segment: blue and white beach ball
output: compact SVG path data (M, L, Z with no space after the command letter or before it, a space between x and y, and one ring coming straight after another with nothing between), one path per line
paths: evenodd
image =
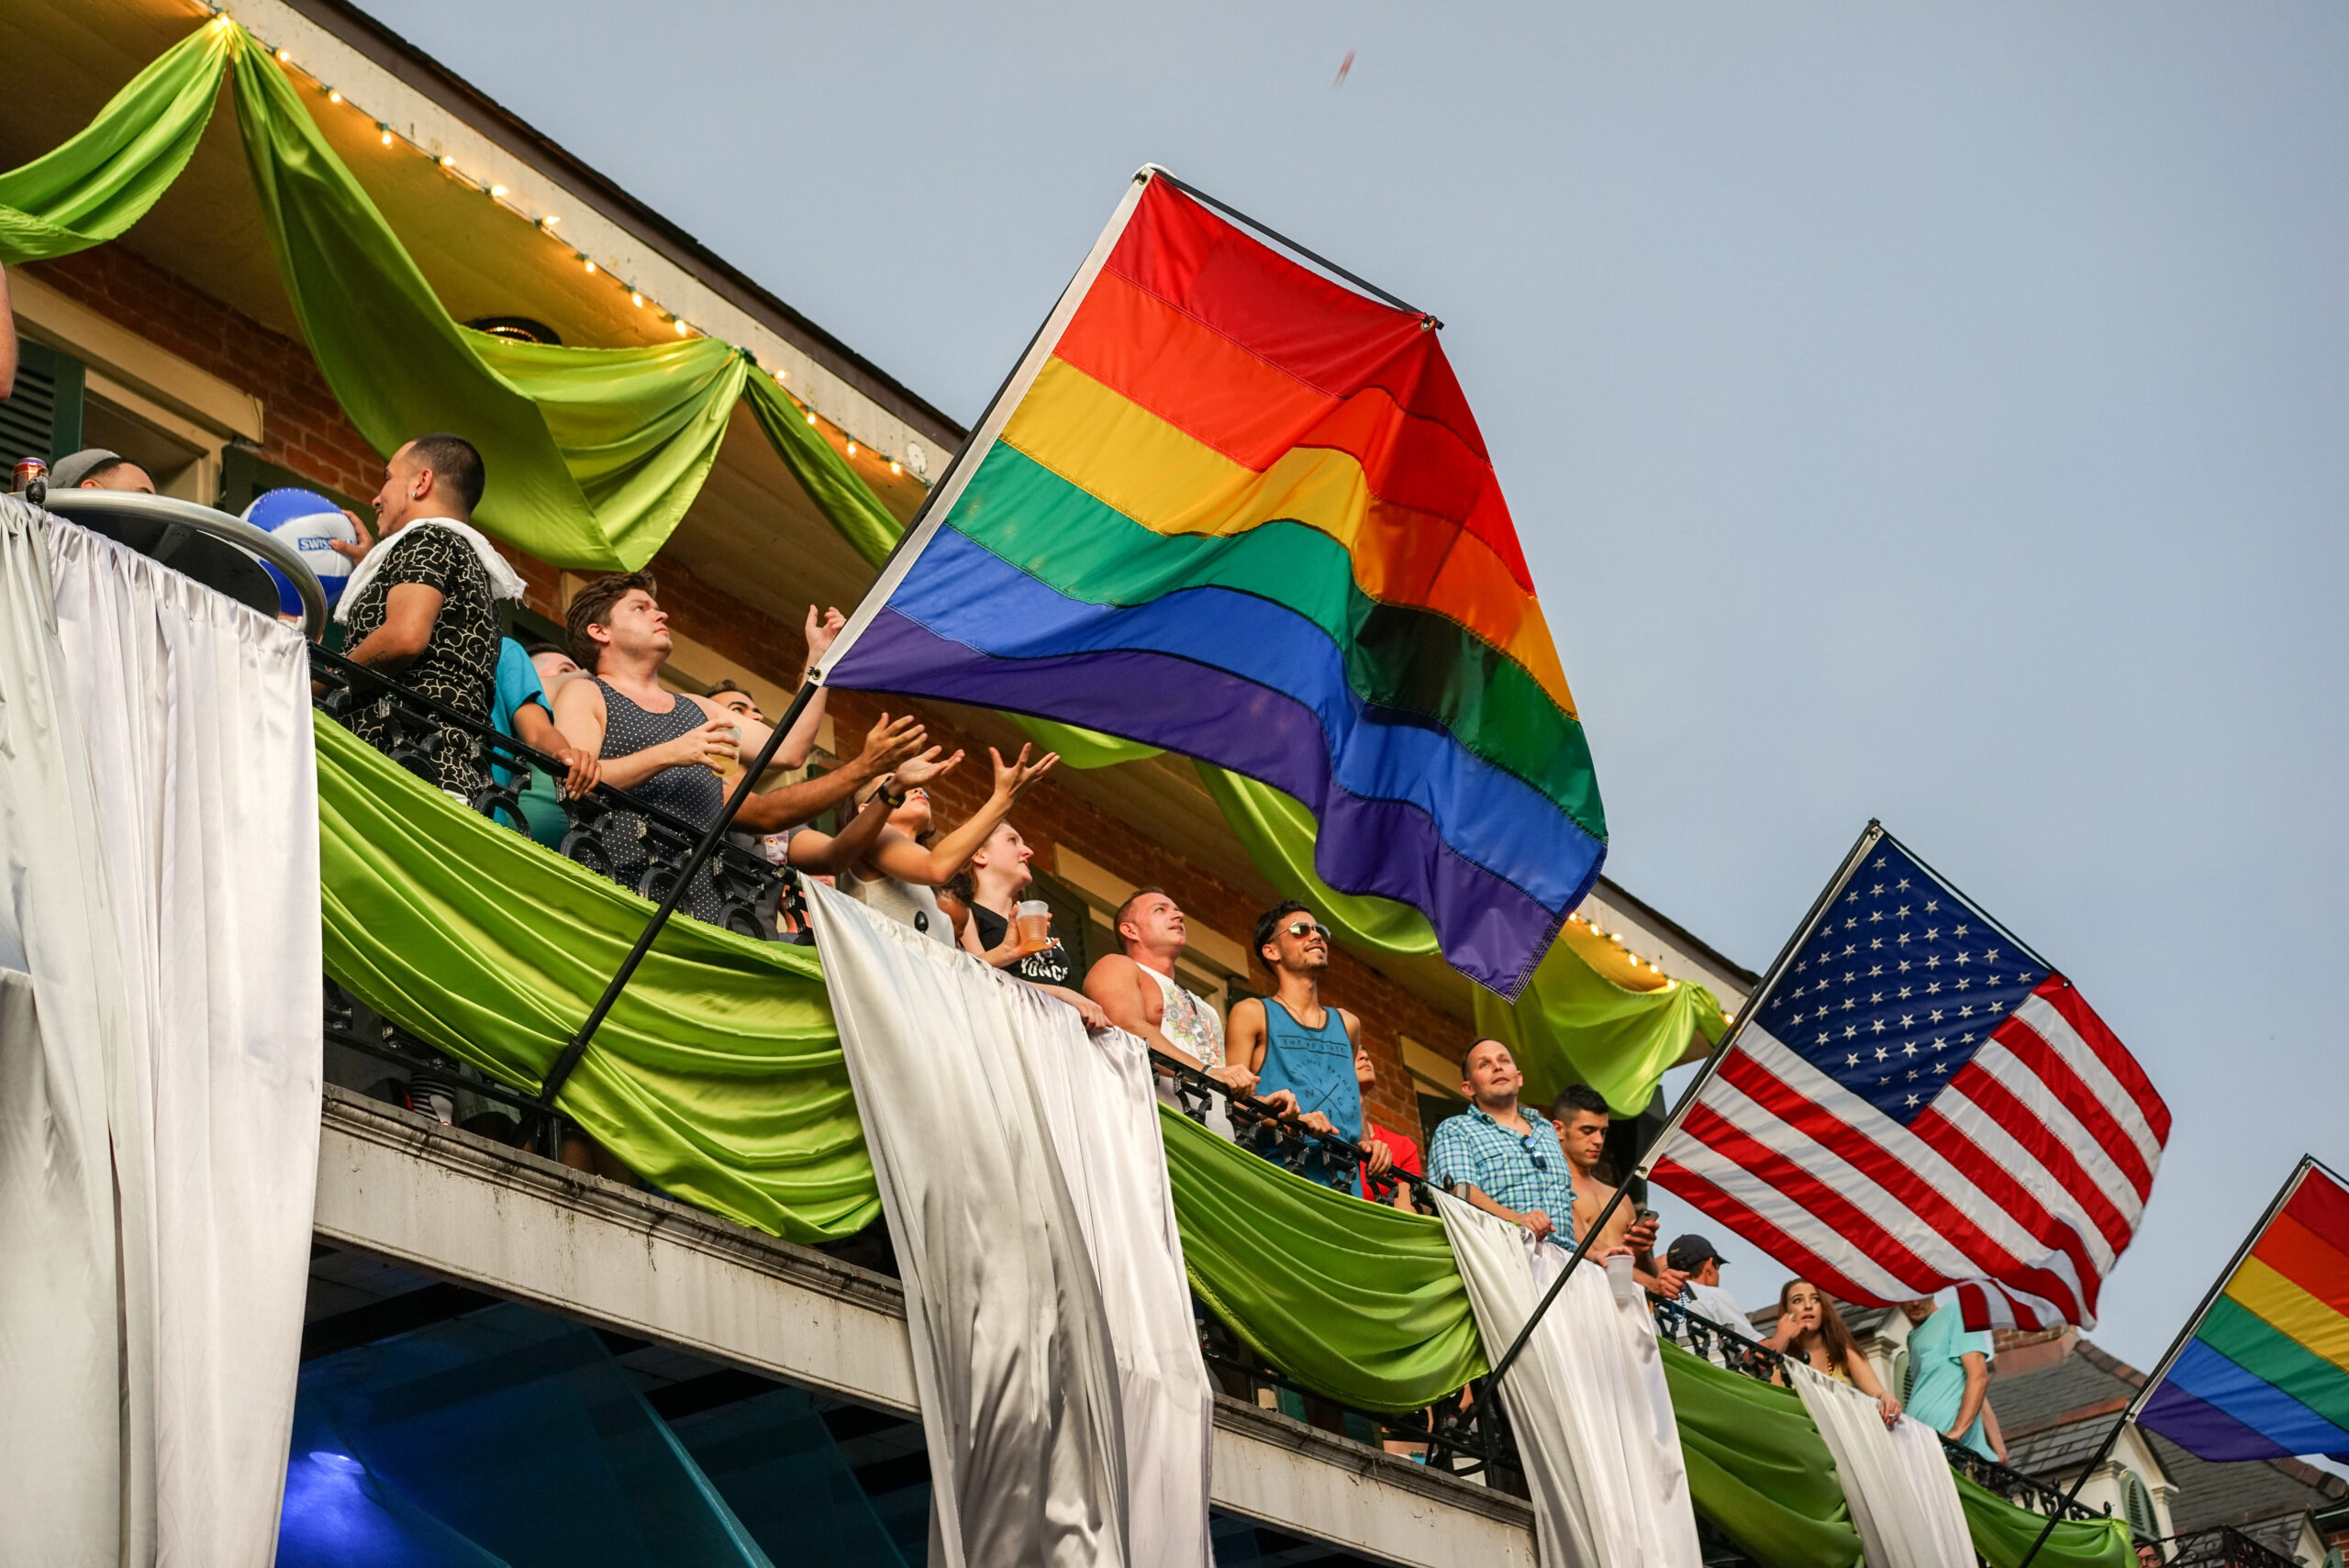
M354 563L330 547L330 540L357 544L358 534L335 501L302 488L282 487L264 492L245 510L243 520L290 543L319 578L329 607L337 604ZM300 598L290 580L274 566L262 562L279 589L281 614L298 617L302 609Z

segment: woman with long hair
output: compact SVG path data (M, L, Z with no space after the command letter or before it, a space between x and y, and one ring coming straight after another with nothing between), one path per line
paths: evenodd
M1881 1415L1888 1428L1900 1415L1899 1403L1884 1388L1832 1301L1813 1283L1798 1277L1782 1286L1777 1320L1765 1346L1803 1362L1828 1376L1843 1383L1877 1400Z

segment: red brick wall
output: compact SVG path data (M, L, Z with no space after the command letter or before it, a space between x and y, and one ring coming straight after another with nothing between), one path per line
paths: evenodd
M61 293L265 402L262 457L315 482L362 497L377 489L381 460L344 418L307 350L119 247L101 247L37 267L37 275ZM1048 873L1062 844L1128 882L1163 885L1194 918L1244 946L1260 907L1239 891L1047 780L1024 797L1017 821ZM1417 1105L1397 1040L1404 1034L1450 1056L1467 1042L1465 1028L1341 951L1334 956L1324 995L1360 1016L1380 1080L1368 1109L1379 1123L1419 1136ZM785 686L795 683L806 651L798 628L768 617L666 559L655 559L664 602L679 632ZM985 748L930 715L932 737L972 757L932 793L946 816L959 818L982 802L991 784ZM530 606L560 621L559 573L542 562L509 550L527 583ZM831 698L841 747L870 726L884 703L863 694L841 693ZM1270 986L1260 967L1254 984Z
M119 246L103 246L28 268L30 273L69 297L223 380L265 400L264 435L258 450L265 459L352 496L373 495L381 483L381 458L346 420L306 347L264 328Z

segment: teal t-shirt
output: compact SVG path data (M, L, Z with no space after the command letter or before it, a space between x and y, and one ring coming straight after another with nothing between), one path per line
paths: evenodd
M1961 1358L1967 1353L1993 1354L1993 1335L1989 1332L1965 1329L1961 1307L1951 1303L1942 1307L1911 1331L1908 1343L1911 1380L1907 1412L1939 1431L1946 1431L1960 1411L1966 1383ZM1959 1441L1986 1457L1993 1457L1979 1414Z
M1325 1006L1325 1020L1319 1029L1308 1029L1272 997L1262 998L1266 1018L1266 1047L1255 1091L1260 1097L1286 1089L1295 1093L1301 1113L1323 1112L1342 1136L1359 1145L1363 1137L1363 1111L1353 1063L1354 1051L1337 1006ZM1340 1168L1316 1157L1308 1159L1305 1175L1349 1191L1353 1179L1352 1167Z

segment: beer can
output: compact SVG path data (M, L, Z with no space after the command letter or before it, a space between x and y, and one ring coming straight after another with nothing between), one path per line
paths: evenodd
M16 462L12 477L11 489L13 493L23 494L28 491L36 481L46 481L49 466L44 459L28 456L20 459Z

